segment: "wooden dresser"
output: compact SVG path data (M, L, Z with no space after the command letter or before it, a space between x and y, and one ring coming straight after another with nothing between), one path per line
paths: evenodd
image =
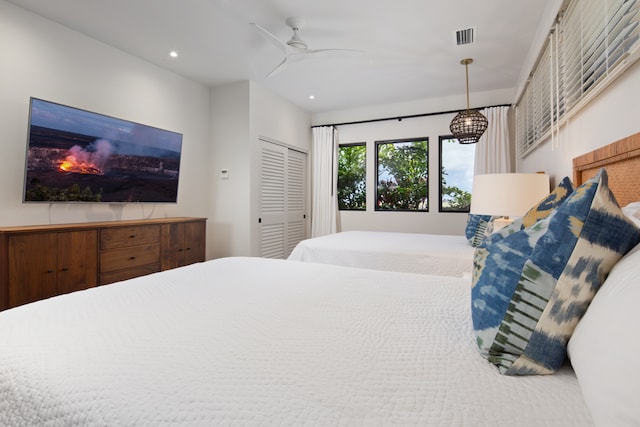
M12 307L57 295L106 284L205 260L206 234L206 218L178 217L172 218L32 226L0 227L0 311Z

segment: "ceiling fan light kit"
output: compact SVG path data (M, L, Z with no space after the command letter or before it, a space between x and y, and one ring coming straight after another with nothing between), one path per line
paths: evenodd
M468 65L474 61L470 58L462 59L460 64L465 65L466 73L466 85L467 109L460 112L455 116L450 125L450 130L453 136L458 140L460 144L470 144L477 143L480 138L487 128L488 124L487 118L478 111L470 109L469 104L469 93L468 70Z

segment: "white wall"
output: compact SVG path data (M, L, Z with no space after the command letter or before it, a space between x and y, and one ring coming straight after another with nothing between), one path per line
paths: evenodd
M312 125L319 125L359 121L384 118L449 111L456 111L466 107L466 93L462 92L458 95L447 97L417 100L393 104L377 105L354 109L317 113L312 116ZM515 89L511 88L487 92L470 92L470 108L478 108L482 106L504 104L510 104L515 96Z
M280 98L252 81L250 86L251 102L251 137L252 145L251 170L257 172L259 168L259 142L260 138L289 147L308 154L307 161L307 172L311 170L310 164L311 160L310 156L312 136L311 127L311 114L287 101ZM260 227L258 222L259 214L258 195L259 183L259 173L253 173L251 188L251 216L250 220L251 228L251 255L259 255ZM311 217L310 213L311 207L311 192L310 177L307 176L307 237L309 234Z
M45 224L177 216L207 216L207 199L209 176L207 161L209 154L209 92L207 88L33 14L4 1L0 0L0 47L3 57L0 69L0 128L2 132L2 166L0 170L0 198L2 205L0 212L0 225ZM30 97L36 97L184 134L177 204L23 204L22 199Z
M561 128L557 142L553 144L549 139L524 158L518 160L517 167L519 171L528 172L543 170L550 174L554 184L565 176L572 177L572 159L585 153L640 131L640 60L630 68L576 115L572 118L568 124Z
M252 138L263 137L281 142L303 152L311 150L311 114L283 99L278 97L266 89L251 81L251 126Z
M208 229L211 234L209 241L214 242L210 252L213 258L236 255L250 255L250 180L252 172L251 164L250 109L250 85L248 81L244 81L211 89L211 156L210 161L211 187L207 196L209 203L209 212ZM220 173L223 169L228 171L228 179L222 179Z
M211 117L212 151L210 165L212 176L209 222L212 234L210 238L213 242L212 257L257 255L259 250L258 200L259 168L259 137L305 152L310 151L311 139L311 114L274 95L254 82L244 81L211 89ZM223 169L228 170L228 179L222 179L219 172Z
M439 183L439 136L450 135L449 125L455 113L430 115L423 117L338 126L339 143L367 142L367 212L347 211L339 211L340 230L362 230L427 233L432 234L463 234L467 218L467 213L438 213ZM374 142L380 140L429 137L429 212L383 212L374 210L376 181L375 151ZM357 121L456 110L467 104L465 94L461 96L417 101L406 103L382 106L376 106L354 110L316 114L313 118L314 125ZM513 90L498 91L471 94L470 98L475 102L472 106L494 105L508 103L513 96Z

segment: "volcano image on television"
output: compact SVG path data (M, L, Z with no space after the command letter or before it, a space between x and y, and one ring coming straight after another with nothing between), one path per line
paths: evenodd
M182 134L120 119L31 97L25 179L24 202L138 202L177 203L177 197L182 139Z

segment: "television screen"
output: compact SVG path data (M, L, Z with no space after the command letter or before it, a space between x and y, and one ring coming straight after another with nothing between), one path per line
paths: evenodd
M31 97L24 193L24 202L141 202L176 203L180 165L182 134L83 110Z

